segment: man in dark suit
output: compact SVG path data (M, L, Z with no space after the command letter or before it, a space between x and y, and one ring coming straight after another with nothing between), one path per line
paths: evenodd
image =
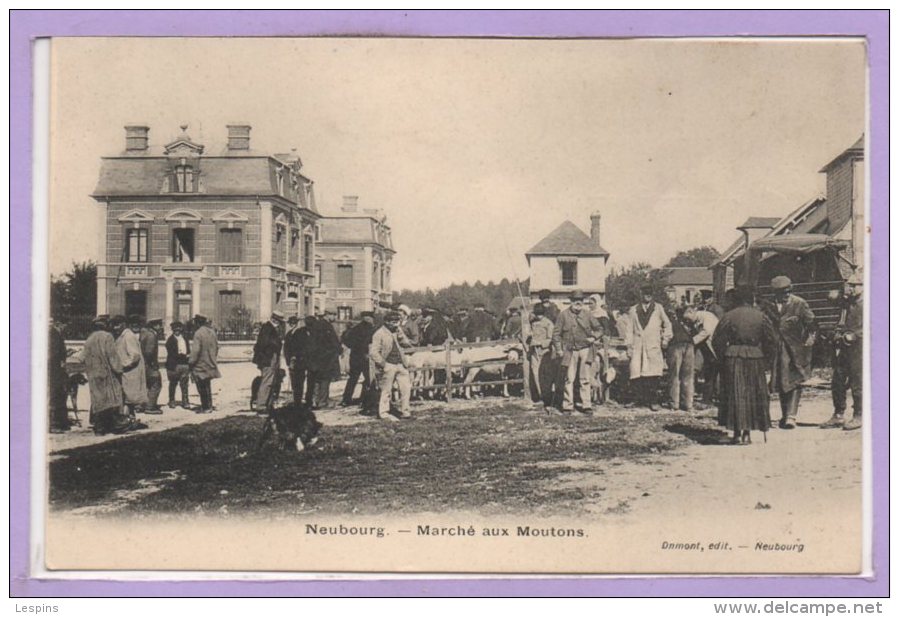
M182 400L181 405L184 409L190 409L189 398L189 383L190 373L189 364L190 342L184 334L184 328L182 322L176 321L170 324L172 333L165 342L167 356L165 364L168 382L168 408L176 407L175 398L176 387L180 386Z
M274 310L270 320L261 326L254 348L253 363L259 368L261 375L260 383L255 402L256 409L262 411L269 411L272 403L271 399L272 389L276 371L280 368L280 355L282 344L281 329L284 322L284 314L278 310Z
M308 334L305 329L299 327L299 318L294 315L289 317L287 321L288 327L284 337L283 348L284 358L287 365L292 389L294 405L299 407L303 401L305 372L302 376L302 380L297 369L299 351L302 344L300 339Z
M316 408L328 408L330 404L329 399L330 384L334 379L339 378L340 369L339 358L342 349L340 340L332 323L336 315L330 310L325 312L324 316L315 320L312 331L310 367L314 373L315 381L315 393L313 403Z
M158 356L159 337L162 331L162 319L153 319L148 321L138 335L145 366L145 376L148 394L148 405L144 410L144 414L161 414L162 412L158 404L158 398L161 391L162 385Z
M348 406L352 404L354 392L361 374L363 380L362 389L362 399L370 388L369 349L374 331L374 314L370 311L362 311L361 316L361 321L345 331L340 342L350 350L348 379L344 390L341 406Z
M484 303L479 302L474 304L474 310L469 317L465 329L465 339L469 342L487 341L495 340L497 336L497 325L493 317L486 312Z

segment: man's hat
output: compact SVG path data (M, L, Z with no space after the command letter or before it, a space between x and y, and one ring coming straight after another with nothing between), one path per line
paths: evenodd
M367 317L372 318L374 317L374 312L372 311L362 311L359 315L363 318Z
M110 315L106 314L99 314L93 319L93 323L105 323L109 321L110 317Z
M160 318L153 318L155 319L148 320L146 324L148 326L162 326L163 322L164 321Z
M297 315L291 315L287 320L288 324L294 324L298 323L299 319Z
M787 290L791 288L792 282L787 276L780 275L775 277L771 281L771 286L772 290L776 291Z
M402 315L397 311L392 310L387 313L385 317L385 321L394 322L402 320Z
M182 322L176 320L170 323L170 328L175 329L176 327L179 328L183 328L183 326Z
M485 303L483 302L478 301L473 304L474 308L485 308Z
M133 314L128 316L127 320L129 325L139 325L144 322L144 318L140 315L136 314Z
M432 315L436 313L435 309L428 307L423 307L421 310L423 316Z
M550 298L551 296L551 291L548 289L543 289L539 291L538 292L538 296L541 300L545 300Z
M579 301L583 301L584 299L584 295L582 291L573 291L570 295L570 299L572 302Z
M459 313L466 312L467 314L468 310L466 307L465 307L459 307L456 312Z
M201 313L197 313L194 317L194 320L201 322L205 322L209 319L205 315Z
M111 317L109 321L110 325L117 325L126 323L126 319L125 316L121 315L116 315L112 317Z
M407 316L411 314L412 310L408 306L404 304L400 304L397 308L397 310Z
M540 316L544 315L546 311L545 312L545 307L541 304L536 304L531 310L533 315Z
M272 319L274 319L282 322L285 320L285 316L283 312L279 310L274 310L271 315Z
M652 294L654 293L654 289L652 284L646 283L641 285L640 290L641 295L644 294Z

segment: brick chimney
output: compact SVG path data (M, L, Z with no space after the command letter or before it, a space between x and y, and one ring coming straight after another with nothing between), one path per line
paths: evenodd
M590 235L592 240L597 247L601 246L600 245L600 241L601 215L599 211L595 211L590 215L591 225L591 230Z
M227 147L229 151L238 150L249 150L250 136L251 126L247 124L227 124L228 134L228 143Z
M343 204L341 208L342 212L347 213L356 213L358 208L358 196L345 195L343 198Z
M125 125L126 137L126 151L132 152L148 150L148 137L149 127L142 125Z

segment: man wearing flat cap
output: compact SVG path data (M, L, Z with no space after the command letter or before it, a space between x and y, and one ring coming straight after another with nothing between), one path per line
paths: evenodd
M579 410L588 415L592 413L592 398L591 385L592 366L595 358L594 343L604 335L603 325L584 306L584 294L578 290L571 294L571 302L569 307L561 311L553 329L551 344L554 358L560 359L561 371L565 375L562 412L569 413L574 410L575 404L574 384L577 380L580 400Z
M771 281L771 286L774 296L773 306L769 307L773 323L778 334L778 343L772 370L771 387L778 393L782 416L778 426L784 429L794 429L796 425L803 383L811 374L811 359L816 330L815 316L804 299L792 293L792 281L786 276L776 276Z
M664 370L665 364L663 355L673 335L671 322L660 303L654 301L654 288L647 283L641 286L639 300L629 311L629 328L625 334L625 340L630 358L629 375L638 402L653 411L658 409L659 382Z
M260 371L261 377L255 403L255 408L260 411L270 411L273 403L272 397L275 372L280 368L280 355L282 344L281 330L285 320L284 314L279 310L274 310L271 315L270 320L261 326L254 348L254 352L252 361Z
M380 389L380 396L377 417L384 420L397 420L390 412L390 400L394 382L398 385L400 392L400 416L406 418L410 417L411 379L403 349L412 346L400 327L401 315L394 310L386 315L384 325L374 333L370 349L370 356Z

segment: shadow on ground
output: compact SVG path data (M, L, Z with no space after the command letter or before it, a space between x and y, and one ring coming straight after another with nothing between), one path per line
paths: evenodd
M695 443L702 445L728 445L731 437L726 431L719 429L696 424L697 423L678 423L668 424L664 426L664 430L677 434L682 435Z
M526 511L540 516L584 510L592 499L601 499L605 471L613 463L644 460L722 433L706 428L702 419L681 419L675 425L673 414L616 414L592 417L561 417L529 412L512 403L485 401L475 408L453 412L433 410L419 412L414 419L393 423L374 421L322 428L318 445L302 453L266 448L256 455L252 451L263 425L263 418L235 416L60 452L61 457L50 464L50 507L56 511L89 508L92 513L306 513L364 513L474 510L486 514ZM593 492L559 490L564 478L587 467L597 476ZM135 496L134 491L157 478L162 480Z

